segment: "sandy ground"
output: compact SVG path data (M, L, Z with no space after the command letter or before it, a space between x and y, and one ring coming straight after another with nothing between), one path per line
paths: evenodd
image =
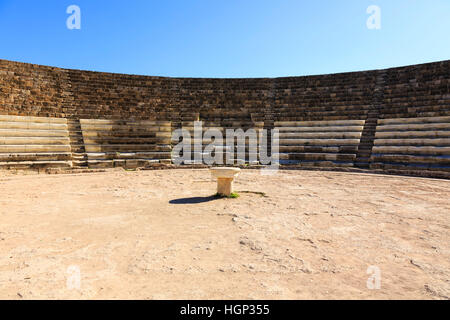
M7 299L320 299L450 299L450 181L419 178L333 172L301 171L282 171L272 176L264 176L257 170L243 170L234 188L242 195L237 199L213 199L207 197L215 193L215 184L207 170L128 171L116 170L102 173L71 175L16 175L0 172L0 298ZM369 277L380 280L380 289L368 289L367 282ZM261 192L266 194L248 193L242 191ZM376 287L377 282L368 281Z

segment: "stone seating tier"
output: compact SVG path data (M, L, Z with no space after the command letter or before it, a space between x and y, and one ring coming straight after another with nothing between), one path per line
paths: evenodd
M81 119L80 122L84 145L88 160L87 161L89 167L94 168L99 168L123 166L130 167L145 166L149 164L162 162L171 163L171 123L167 121L148 121L144 120L140 121L85 119Z
M258 145L256 145L256 150L254 150L248 146L248 141L246 138L245 153L244 157L239 156L238 152L237 141L235 138L235 144L231 149L226 146L226 129L243 129L245 133L248 128L242 127L240 122L231 123L236 127L226 127L220 126L220 123L216 121L207 121L202 124L202 137L200 141L202 144L202 152L196 152L193 145L198 141L196 137L194 137L194 122L190 121L188 122L184 122L182 128L188 131L191 137L191 160L186 162L186 164L197 163L203 163L194 159L201 158L206 154L205 149L210 144L216 146L216 152L222 152L223 155L222 160L222 164L226 164L226 158L233 154L234 164L241 164L250 163L250 159L254 159L251 164L258 164L259 160ZM213 138L207 138L203 137L204 133L211 129L220 131L223 137L222 145ZM264 122L253 122L250 124L258 136L260 131L263 128ZM172 142L175 146L179 141L172 140ZM212 156L216 155L213 151ZM176 155L172 158L176 159Z
M67 128L67 120L58 118L32 117L4 115L0 115L0 168L5 169L22 169L35 168L58 167L72 167L72 156L69 135Z
M422 170L441 171L446 172L450 171L450 117L443 117L407 118L385 119L379 120L377 128L371 162L371 169Z
M1 167L7 167L20 162L33 162L41 166L50 161L56 165L67 165L71 161L74 166L88 163L88 152L92 163L114 165L135 159L157 161L167 157L169 143L160 143L159 138L170 138L170 131L183 126L187 120L204 119L206 127L243 128L259 127L256 122L263 123L264 128L273 129L276 122L329 121L366 120L358 147L352 143L359 138L357 132L336 127L324 132L322 127L311 126L305 131L301 125L282 131L280 151L285 161L300 162L300 165L348 165L357 149L356 164L384 168L396 166L416 167L423 171L445 170L448 144L448 120L430 123L411 123L400 128L401 123L380 125L375 138L377 119L437 118L450 116L450 97L449 60L412 66L379 70L299 77L245 79L206 79L154 77L72 70L0 60L0 113L4 115L0 125ZM120 124L107 130L108 120L102 120L101 127L91 127L83 136L79 119L116 119L114 124ZM135 123L140 120L147 121L171 121L171 130L147 130ZM28 121L13 121L9 116L30 116ZM70 150L65 138L69 138Z
M274 136L279 139L279 153L280 164L295 164L301 166L325 167L328 166L353 166L365 121L363 120L338 120L336 121L279 121L275 122L275 127L278 131L278 134Z

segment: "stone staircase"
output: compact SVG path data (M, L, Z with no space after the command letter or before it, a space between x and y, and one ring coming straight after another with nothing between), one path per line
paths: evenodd
M88 159L85 148L84 141L82 133L80 121L77 119L72 119L67 121L72 155L73 168L77 169L88 168Z
M354 165L359 168L366 169L370 168L370 163L372 151L374 144L375 134L381 106L383 102L384 87L386 76L386 71L382 70L377 77L376 82L376 86L374 90L373 98L373 102L368 112L357 153L356 158Z

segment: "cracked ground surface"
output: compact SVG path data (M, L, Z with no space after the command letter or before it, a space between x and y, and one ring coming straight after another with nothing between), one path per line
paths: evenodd
M274 175L261 175L258 170L243 170L234 187L240 194L239 199L212 199L216 185L207 170L133 171L114 170L100 173L69 175L21 175L0 172L0 298L7 299L320 299L450 299L450 181L406 177L334 172L306 171L280 171ZM380 290L368 290L369 266L374 266L380 269Z

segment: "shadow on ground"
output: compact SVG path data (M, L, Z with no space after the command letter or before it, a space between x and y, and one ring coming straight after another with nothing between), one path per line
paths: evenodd
M207 202L220 199L220 197L218 197L215 195L211 196L205 197L195 197L185 198L175 199L168 202L171 204L195 204Z

